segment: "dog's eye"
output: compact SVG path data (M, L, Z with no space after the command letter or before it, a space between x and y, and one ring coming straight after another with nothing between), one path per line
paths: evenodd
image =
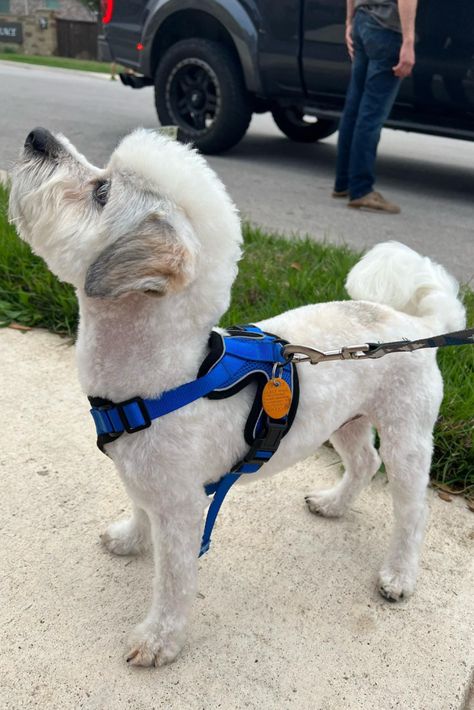
M110 186L110 181L106 180L97 182L95 186L93 192L93 197L96 203L103 207L107 202L109 194Z

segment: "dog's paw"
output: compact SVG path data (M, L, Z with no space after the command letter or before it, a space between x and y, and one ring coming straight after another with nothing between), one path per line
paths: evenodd
M169 638L165 638L162 634L156 632L145 623L139 625L130 636L129 641L129 649L125 657L127 662L130 666L151 667L158 667L170 663L175 660L183 644Z
M379 593L387 600L391 602L398 602L407 598L414 592L415 582L411 580L405 575L395 573L391 573L387 571L382 571L379 576L378 589Z
M134 555L143 552L147 547L147 541L143 539L143 534L136 528L133 519L123 519L114 522L109 525L107 529L100 537L102 543L108 551L116 555Z
M339 495L332 490L324 490L322 491L318 491L305 496L306 503L310 512L327 517L339 517L343 515L345 511L345 507L341 501Z

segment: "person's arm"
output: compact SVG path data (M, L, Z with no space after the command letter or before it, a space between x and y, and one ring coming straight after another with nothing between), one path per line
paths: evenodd
M354 0L347 0L346 7L346 14L345 37L345 41L351 61L353 61L354 55L354 50L352 36L352 26L354 11Z
M402 30L402 45L400 51L398 64L393 68L394 74L398 77L403 78L409 76L415 63L415 52L414 48L415 40L415 20L416 16L417 0L398 0L398 7Z

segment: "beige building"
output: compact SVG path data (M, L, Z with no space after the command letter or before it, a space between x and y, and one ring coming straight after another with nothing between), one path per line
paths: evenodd
M97 54L97 16L79 0L0 0L0 52L15 52L24 54L48 56L57 55L85 58L95 58Z

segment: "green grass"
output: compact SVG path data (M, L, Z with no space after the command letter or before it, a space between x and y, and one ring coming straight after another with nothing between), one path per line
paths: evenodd
M42 327L58 333L72 335L76 330L78 318L78 310L76 296L71 286L60 282L47 269L43 261L32 254L28 245L19 240L14 229L7 221L7 206L8 194L6 189L0 184L0 324L4 325L13 322L32 327Z
M110 74L111 68L111 64L109 63L90 60L83 60L52 56L25 55L8 52L0 52L0 60L5 60L23 63L54 67L100 73L106 73ZM117 72L122 71L122 67L118 67Z
M240 265L239 275L233 287L231 306L221 322L226 325L259 320L281 311L311 302L334 300L347 298L344 289L344 281L348 271L357 260L359 255L346 248L335 247L306 240L288 240L267 234L247 225L244 230L245 242L245 255ZM6 218L7 190L0 186L0 321L5 325L14 322L27 326L39 326L61 334L74 335L77 325L77 303L72 287L59 282L47 269L42 260L32 255L29 247L19 240ZM432 469L433 479L474 496L474 348L469 346L440 350L438 356L445 383L445 395L439 419L435 431L435 452ZM465 289L464 298L468 311L468 323L474 325L474 292Z
M471 488L469 492L474 502L474 346L464 346L462 347L439 349L438 354L438 361L444 378L445 388L443 403L435 432L435 451L434 455L436 479L459 489ZM463 298L468 314L468 327L474 327L474 292L464 288Z
M280 312L312 302L346 299L348 298L344 288L344 281L350 268L358 261L359 255L348 249L314 242L310 240L290 240L267 234L253 226L245 225L244 229L245 249L244 259L239 263L239 274L233 288L231 306L222 321L227 325L234 323L251 322L267 318Z

